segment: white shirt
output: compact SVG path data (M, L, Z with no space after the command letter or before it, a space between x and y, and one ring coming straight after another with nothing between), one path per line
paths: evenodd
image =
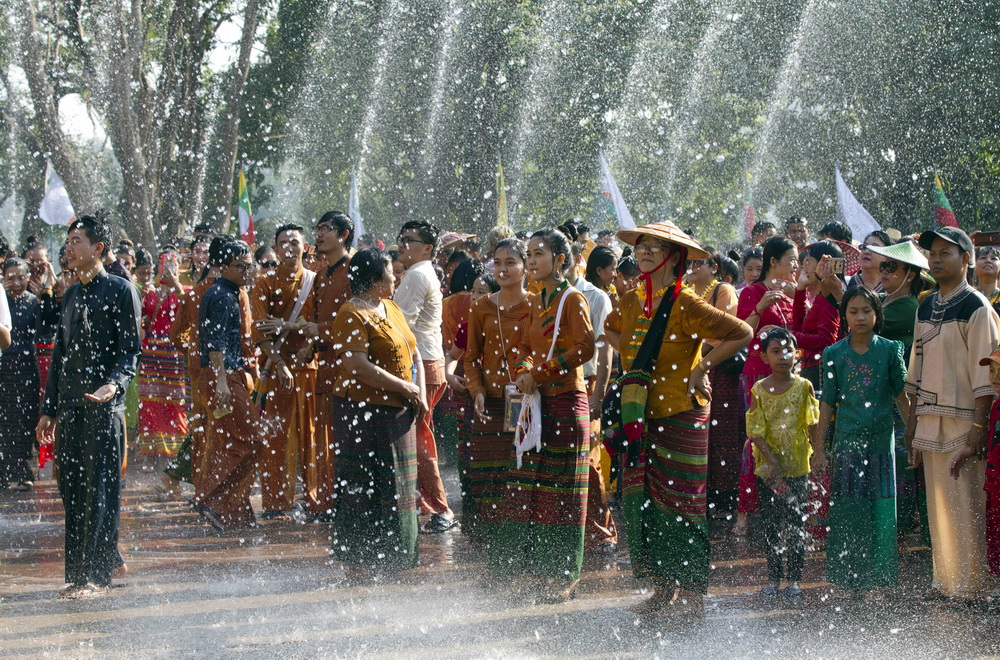
M7 299L7 296L2 285L0 285L0 326L6 327L9 331L12 327L12 322Z
M432 362L444 359L442 331L442 297L439 280L434 271L431 261L425 260L411 266L404 274L393 299L402 311L412 332L416 337L419 354L424 362Z
M588 302L590 310L590 318L594 331L595 341L604 335L604 324L613 307L609 295L596 287L584 278L580 276L574 284L575 288L582 293ZM598 358L596 350L591 360L583 365L585 377L596 375L597 362Z

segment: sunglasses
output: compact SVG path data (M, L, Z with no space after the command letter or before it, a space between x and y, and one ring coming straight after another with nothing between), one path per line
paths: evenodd
M900 262L887 260L879 263L879 271L888 273L893 275L899 269L902 264Z

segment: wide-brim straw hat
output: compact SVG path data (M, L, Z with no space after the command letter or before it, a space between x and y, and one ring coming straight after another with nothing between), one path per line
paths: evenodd
M927 259L915 245L910 241L906 241L888 246L869 246L868 249L875 254L919 268L923 270L929 270L929 265Z
M703 249L700 244L680 229L672 221L664 221L638 227L634 229L622 230L618 232L618 238L629 245L635 246L643 236L649 236L687 248L688 252L688 259L697 260L710 259L710 254Z

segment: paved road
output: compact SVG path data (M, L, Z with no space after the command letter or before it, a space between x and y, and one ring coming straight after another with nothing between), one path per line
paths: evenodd
M532 606L512 601L504 585L485 574L482 552L468 544L460 532L421 538L421 566L393 583L367 588L338 587L343 571L327 557L327 526L266 523L251 534L217 536L181 502L157 503L151 495L153 476L130 474L123 518L122 545L131 571L125 583L104 599L76 602L55 600L55 593L62 585L62 509L52 481L43 481L34 494L0 493L0 656L89 658L262 657L524 658L547 657L879 657L883 658L974 657L1000 654L1000 617L958 606L919 603L912 597L929 585L930 558L928 549L908 548L900 559L904 584L877 601L834 600L823 578L823 553L808 554L803 602L769 601L757 595L766 573L760 552L728 538L726 522L713 523L713 572L704 617L635 616L626 609L644 599L642 588L622 562L588 558L578 597L562 606ZM458 489L452 467L444 468L451 493Z

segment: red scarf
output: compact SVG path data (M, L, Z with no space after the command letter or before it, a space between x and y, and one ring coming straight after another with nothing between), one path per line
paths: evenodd
M651 318L653 314L653 305L654 293L652 281L652 275L661 269L679 249L680 253L680 259L679 263L686 264L687 248L675 245L658 266L648 273L643 273L639 279L645 283L645 298L643 308L643 313L646 318ZM682 287L682 279L678 274L674 286L674 300Z

